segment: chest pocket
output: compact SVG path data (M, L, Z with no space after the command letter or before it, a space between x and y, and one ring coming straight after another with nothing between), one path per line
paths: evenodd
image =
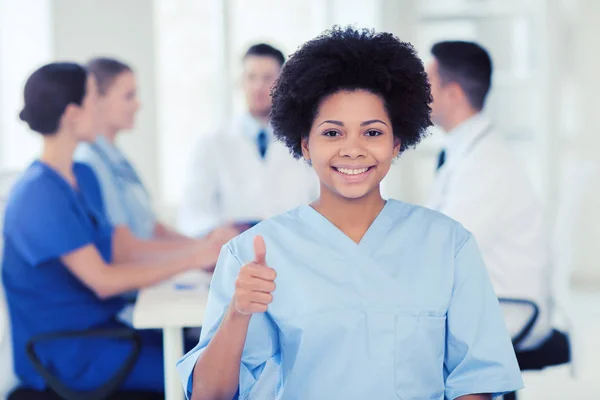
M444 398L444 378L443 367L445 348L446 316L438 316L402 314L395 316L395 385L397 396L402 400L440 400Z

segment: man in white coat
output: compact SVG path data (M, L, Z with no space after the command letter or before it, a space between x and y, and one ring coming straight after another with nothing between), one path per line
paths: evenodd
M285 60L282 52L266 44L258 44L249 48L244 57L242 83L248 110L212 135L202 138L193 152L180 208L178 226L182 233L195 237L207 234L219 226L234 224L243 229L254 223L313 200L318 196L318 181L312 169L302 161L294 159L282 143L276 142L268 121L271 107L270 89L280 72Z
M432 49L433 60L426 68L432 88L432 121L445 131L445 146L440 154L435 182L427 205L457 220L472 232L480 247L498 297L526 299L536 303L540 311L539 318L531 333L522 344L521 350L537 348L549 336L551 329L549 284L551 271L549 241L542 208L524 168L489 120L481 113L491 83L492 63L488 53L476 43L455 41L436 43ZM522 329L532 310L511 308L504 311L508 328L514 336Z

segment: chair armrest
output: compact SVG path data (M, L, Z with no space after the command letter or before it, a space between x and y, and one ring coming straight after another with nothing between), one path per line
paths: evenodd
M112 393L116 391L132 370L139 356L141 348L141 339L138 333L134 330L126 328L113 328L111 329L101 328L82 331L68 331L37 335L31 338L26 345L26 352L35 369L42 377L50 388L66 400L98 400L105 399ZM102 338L125 339L132 341L133 347L126 360L110 379L100 387L92 391L80 392L70 389L45 367L35 352L34 346L38 343L70 338Z
M539 308L536 303L532 301L524 299L512 298L502 298L502 297L498 299L500 303L522 305L531 308L533 312L530 318L524 326L519 333L512 338L513 346L516 350L528 335L529 335L538 319L539 313Z

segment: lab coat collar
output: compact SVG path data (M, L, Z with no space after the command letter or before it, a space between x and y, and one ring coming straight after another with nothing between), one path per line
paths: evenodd
M249 137L253 140L255 140L258 134L261 129L266 129L267 135L270 141L273 136L273 131L271 125L269 124L265 127L261 122L254 117L248 112L243 115L241 123L243 134Z
M490 126L490 120L481 113L477 113L457 126L446 134L445 139L446 163L447 163L457 156L474 140L486 129Z

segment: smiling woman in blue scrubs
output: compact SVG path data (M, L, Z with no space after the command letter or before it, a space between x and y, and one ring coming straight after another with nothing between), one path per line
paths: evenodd
M412 47L389 34L335 28L301 47L289 60L273 90L272 122L277 136L285 142L294 155L310 161L322 184L319 200L265 221L242 234L223 248L212 283L202 335L198 346L178 363L188 397L195 399L231 399L237 393L241 399L375 399L379 400L484 399L522 387L520 373L494 292L473 236L458 223L431 210L392 200L383 200L379 184L400 152L419 143L430 123L430 91L425 72Z
M113 228L106 219L98 182L89 167L72 161L73 152L80 141L93 141L95 137L96 84L83 67L72 63L53 63L38 69L27 81L24 93L25 106L20 117L35 131L43 135L43 154L24 173L13 189L7 204L4 225L4 247L2 274L11 320L15 371L24 385L41 390L47 385L26 357L25 347L28 340L35 335L101 327L121 327L115 316L125 306L121 294L147 286L192 268L209 267L216 261L221 243L209 240L175 250L159 251L155 243L138 241L125 229ZM129 351L129 344L120 340L102 339L71 339L40 345L36 350L44 365L71 388L77 390L91 390L106 382L122 364ZM123 385L123 389L163 391L163 366L161 338L144 333L144 343L137 364ZM139 261L140 253L148 258L161 261Z

